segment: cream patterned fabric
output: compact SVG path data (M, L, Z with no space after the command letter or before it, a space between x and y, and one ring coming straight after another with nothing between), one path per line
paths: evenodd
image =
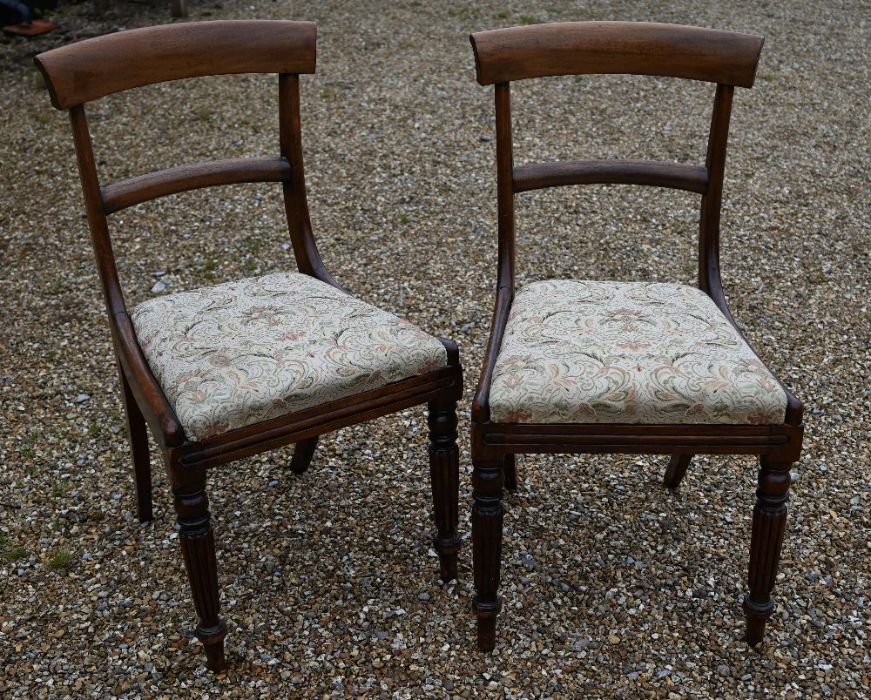
M447 364L447 354L441 342L407 322L301 273L279 273L156 298L134 307L131 316L135 331L154 375L163 388L190 440L200 440L234 429L377 388L393 382L440 369Z
M677 284L550 280L530 284L516 293L493 376L490 395L491 421L507 423L781 424L785 419L786 397L784 390L708 296L696 288Z

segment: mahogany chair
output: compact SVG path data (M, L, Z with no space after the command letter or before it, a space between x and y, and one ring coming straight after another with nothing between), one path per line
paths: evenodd
M751 88L763 41L762 37L677 25L610 22L553 23L481 32L471 35L480 85L495 84L498 220L498 281L491 335L472 410L473 500L472 523L479 648L489 650L495 646L495 621L501 607L499 592L504 487L516 489L516 453L661 453L671 455L664 485L677 488L694 454L755 454L760 460L750 555L749 592L744 601L749 644L758 644L774 608L771 598L784 533L791 464L799 458L802 439L802 405L761 363L737 329L724 297L719 270L719 225L728 129L734 86ZM556 280L532 283L515 292L514 195L543 188L596 183L647 185L685 190L701 196L697 287L674 284ZM717 84L705 166L626 160L590 160L517 166L513 165L510 81L570 74L641 74L699 80Z
M348 295L325 269L313 237L307 205L300 130L299 74L315 72L316 25L304 21L215 21L137 29L88 40L40 54L35 61L45 76L54 107L69 110L89 224L118 364L134 464L139 519L152 520L151 481L146 425L162 451L171 481L183 555L199 620L195 633L205 647L209 669L223 669L226 627L219 615L219 589L206 486L208 469L290 443L296 444L290 468L299 474L307 468L321 434L427 402L430 436L429 454L441 578L454 579L460 540L457 533L458 457L456 442L456 406L463 385L457 345L428 335L408 323ZM192 189L246 182L280 182L298 272L280 273L151 299L130 309L125 305L107 225L107 216L141 202ZM182 78L235 73L278 73L280 146L278 156L214 161L154 172L103 186L99 184L84 103L135 87Z

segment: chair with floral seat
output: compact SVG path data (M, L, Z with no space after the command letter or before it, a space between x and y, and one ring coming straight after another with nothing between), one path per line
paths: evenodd
M87 213L118 366L131 443L140 521L152 520L151 477L146 426L152 430L168 468L179 527L179 537L199 622L195 633L205 647L208 666L215 671L224 668L226 626L219 614L219 591L214 540L205 488L208 469L280 446L296 443L291 466L296 473L306 470L321 434L427 402L430 433L429 461L437 532L435 543L443 580L455 578L460 540L457 531L458 465L456 404L462 389L462 374L456 344L430 336L413 325L348 294L325 269L313 237L307 205L301 145L299 75L315 72L316 29L313 23L289 21L223 21L162 26L121 32L49 51L36 57L56 108L69 110ZM108 216L138 203L189 190L245 182L282 182L287 220L298 269L150 299L128 310L124 300L108 229ZM85 112L86 102L139 86L185 78L236 73L278 73L280 152L274 157L222 160L162 170L100 187Z
M774 606L771 599L784 531L790 465L799 458L802 440L802 405L759 360L739 331L724 298L719 269L719 225L727 138L734 86L752 87L762 43L761 37L683 26L647 23L581 22L537 25L481 32L471 36L479 84L495 86L498 223L498 280L491 334L472 410L473 501L472 522L479 648L489 650L495 646L495 622L501 608L499 593L504 488L517 488L516 453L642 453L671 455L664 484L676 489L695 454L755 454L761 459L751 541L749 591L744 602L749 643L759 643ZM515 291L514 195L543 188L596 183L649 185L683 190L702 195L697 287L678 284L576 280L540 280ZM717 84L705 166L642 161L592 160L514 166L509 88L512 81L571 74L627 74L663 76L711 82Z

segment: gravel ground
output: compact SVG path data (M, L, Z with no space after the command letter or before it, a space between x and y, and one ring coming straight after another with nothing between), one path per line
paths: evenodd
M862 101L868 82L867 3L667 2L645 10L630 2L388 2L190 1L192 18L303 18L319 22L319 74L303 78L303 126L314 222L328 266L358 295L460 342L470 386L462 406L461 435L488 332L495 260L495 179L491 90L476 86L468 32L527 22L579 19L650 19L757 32L767 35L756 88L736 94L723 226L723 280L736 317L764 359L806 404L806 431L776 593L779 605L764 645L752 652L741 640L743 594L755 473L750 457L699 458L676 496L659 486L665 458L613 456L533 456L520 459L521 490L508 498L499 645L490 657L475 651L470 546L462 551L459 582L440 586L431 533L423 411L413 410L325 437L310 472L300 478L288 473L290 450L279 450L215 472L211 491L231 670L215 677L204 669L164 475L156 470L154 523L138 525L116 381L65 115L53 111L29 61L34 53L67 41L128 27L168 21L168 3L121 2L99 19L84 4L63 6L57 14L64 30L33 40L4 37L0 46L5 129L0 173L2 324L0 343L0 697L334 696L407 697L868 697L871 662L869 643L869 314L863 287L869 277L867 188L868 120ZM697 199L684 193L598 187L526 195L518 219L522 281L558 276L693 281ZM712 89L643 77L542 80L516 88L516 162L573 157L654 157L701 163ZM170 291L292 268L277 189L244 186L168 199L122 213L114 230L130 304L149 297L159 271ZM275 152L277 88L272 77L234 77L151 87L95 104L91 117L103 176L110 179L193 159ZM462 529L468 534L469 458L463 438Z

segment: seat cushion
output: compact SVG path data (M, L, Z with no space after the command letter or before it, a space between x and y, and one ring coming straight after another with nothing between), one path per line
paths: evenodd
M217 434L384 386L390 383L440 369L448 363L443 343L407 322L309 276L297 273L279 273L151 299L135 307L130 314L136 334L149 364L190 439L199 441Z
M783 424L787 402L785 391L711 299L697 288L677 284L550 280L530 284L516 293L494 371L490 394L491 421L503 423L645 423L668 424Z

